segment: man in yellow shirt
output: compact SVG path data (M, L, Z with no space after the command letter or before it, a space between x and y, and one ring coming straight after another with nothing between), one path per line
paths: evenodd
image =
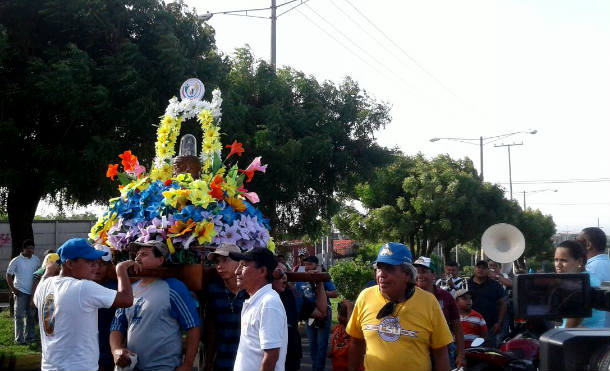
M406 245L390 242L383 245L379 251L377 260L374 265L377 285L363 290L356 301L352 315L347 326L347 332L353 339L349 351L349 370L359 370L364 356L364 369L369 370L406 370L420 371L431 370L433 361L435 370L450 370L447 347L453 339L439 304L434 295L415 286L416 271L412 265L412 254Z

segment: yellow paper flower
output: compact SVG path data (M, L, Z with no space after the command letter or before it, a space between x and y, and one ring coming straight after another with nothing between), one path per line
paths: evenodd
M236 180L233 178L227 177L224 184L223 185L223 189L228 193L226 194L230 197L234 197L237 193L238 185L237 187Z
M212 239L217 233L214 227L214 223L211 221L201 221L197 226L195 230L194 235L197 239L199 244L209 243Z
M214 201L214 198L209 195L207 190L206 192L202 191L198 189L192 189L189 195L189 199L192 204L196 206L200 206L205 209L207 208L210 202Z
M149 178L154 181L155 180L165 180L171 178L172 174L172 166L168 164L164 164L162 168L156 168L152 169Z
M199 122L204 130L209 127L212 123L213 119L212 115L210 111L206 109L199 113L197 117Z
M226 198L225 199L226 203L232 207L233 207L234 210L239 212L243 212L246 208L245 204L240 200L236 198L230 197Z
M187 198L191 190L179 189L171 189L162 193L165 198L165 204L170 205L175 208L179 210L185 206L187 202Z
M267 248L274 253L275 253L275 251L276 247L274 242L273 237L270 237L267 246Z
M205 139L214 140L218 140L219 136L219 128L216 126L210 126L204 133L204 137Z
M175 180L177 181L180 186L184 187L188 187L188 185L194 181L191 174L189 173L184 173L176 176Z

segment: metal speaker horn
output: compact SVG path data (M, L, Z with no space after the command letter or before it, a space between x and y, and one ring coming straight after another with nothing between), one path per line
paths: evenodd
M502 271L504 272L512 270L512 263L522 255L525 249L525 239L521 231L513 225L505 223L499 223L488 227L482 236L481 245L484 252L491 260L499 263L503 263Z

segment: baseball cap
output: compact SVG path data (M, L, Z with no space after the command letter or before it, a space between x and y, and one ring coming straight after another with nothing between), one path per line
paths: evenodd
M392 265L400 265L406 263L412 264L412 256L411 252L407 246L403 244L394 242L388 242L381 247L378 253L377 260L373 263L384 263Z
M432 272L436 273L436 266L433 260L430 258L424 256L420 256L413 264L415 266L421 266L427 268L429 268Z
M319 264L319 260L314 254L303 259L304 262L309 262L317 264Z
M142 242L133 242L129 244L129 248L135 249L136 251L143 247L156 249L160 252L163 257L167 258L169 255L169 250L167 246L164 242L155 240L148 240L150 241Z
M42 267L44 268L50 262L57 262L60 258L58 254L56 253L49 253L44 257L43 262L41 266Z
M59 258L60 259L58 254L56 253L48 253L43 260L41 267L38 270L33 273L41 275L44 274L46 267L49 262L54 262L58 263Z
M93 245L96 250L105 252L108 253L100 258L105 262L109 262L113 259L112 258L111 252L109 246L100 244Z
M62 263L64 263L69 259L73 260L75 259L82 258L88 260L96 260L107 254L107 252L97 250L90 244L86 238L73 238L68 240L61 245L57 251Z
M461 288L463 289L456 290L453 294L454 299L458 299L457 298L462 296L470 292L468 288Z
M275 256L269 249L265 248L258 247L244 253L232 252L229 253L229 257L234 260L239 261L239 260L254 261L261 265L265 266L268 272L272 273L275 269L277 265L277 261Z
M488 269L488 265L487 261L483 260L479 260L476 264L475 266L477 267L481 266L487 269Z
M228 257L231 252L237 253L241 253L241 249L235 244L231 243L223 243L212 252L207 255L207 260L212 261L218 256L221 256Z

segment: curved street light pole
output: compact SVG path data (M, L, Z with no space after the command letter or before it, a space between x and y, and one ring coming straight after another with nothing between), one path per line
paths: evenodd
M479 138L469 138L447 137L435 137L430 139L430 142L434 142L442 140L447 140L456 141L468 144L478 144L480 148L480 175L481 181L484 181L483 158L483 146L492 142L499 140L518 134L536 134L537 130L533 130L529 129L531 130L518 131L499 135L487 137L480 136ZM485 141L489 141L486 144Z

